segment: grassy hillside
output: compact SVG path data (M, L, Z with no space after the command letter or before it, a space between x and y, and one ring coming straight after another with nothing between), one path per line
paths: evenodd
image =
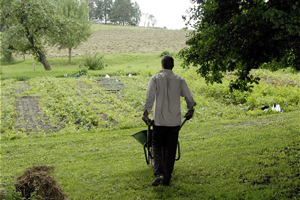
M152 47L147 53L123 52L131 49L124 45L115 48L123 50L116 54L107 53L104 58L108 66L101 70L89 71L87 75L76 78L71 75L77 72L83 58L75 57L71 64L67 64L67 58L50 58L51 72L45 71L39 63L33 72L33 59L19 60L10 65L2 65L1 96L1 148L0 191L8 191L7 199L13 199L13 186L15 179L24 172L25 168L37 165L50 165L56 167L53 175L70 199L226 199L300 199L300 189L300 134L299 130L300 118L300 84L299 75L288 69L275 72L264 70L253 70L251 74L261 77L260 85L254 85L253 92L229 92L228 84L233 75L227 73L223 84L206 85L204 79L199 77L193 68L185 70L179 67L181 61L176 57L174 71L186 79L197 103L194 118L186 123L180 132L181 158L175 165L174 178L170 187L152 187L152 168L146 164L142 146L130 135L146 128L141 119L147 84L151 75L160 70L160 53L165 50L176 52L178 47L155 50L159 42L156 39L179 33L161 29L143 29L131 27L94 26L95 33L100 34L124 31L122 37L147 31L160 32L157 36L149 34ZM271 111L272 104L279 104L283 112ZM183 98L182 113L187 112ZM269 106L270 109L262 110L262 106ZM108 73L111 78L103 78ZM167 35L157 37L161 33Z

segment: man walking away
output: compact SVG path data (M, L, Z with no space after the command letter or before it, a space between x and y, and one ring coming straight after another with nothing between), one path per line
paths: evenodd
M171 179L175 161L176 151L181 121L181 116L180 97L184 97L187 104L188 111L185 117L188 121L193 115L194 111L194 107L196 104L185 80L185 79L178 75L174 74L172 70L174 66L174 60L170 55L166 55L161 59L162 70L152 76L148 84L142 119L143 119L148 126L151 121L148 116L152 109L154 102L155 104L153 115L154 120L152 140L152 145L154 160L154 175L155 177L152 183L153 186L157 186L161 184L165 186L170 185L170 181Z

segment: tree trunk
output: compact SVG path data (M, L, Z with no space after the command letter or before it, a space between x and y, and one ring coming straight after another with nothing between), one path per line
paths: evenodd
M12 53L14 49L12 45L10 45L8 46L9 54L8 52L9 56L9 64L11 64L11 61L13 57Z
M296 71L300 71L300 54L299 56L300 51L300 47L298 46L297 45L294 51L295 52L294 55L295 55L294 60L295 67Z
M26 34L28 39L32 46L31 48L35 50L36 50L36 51L38 55L38 57L40 61L44 66L44 69L47 70L51 70L51 68L49 64L43 51L37 47L35 45L34 39L32 35L31 36L28 28L26 28L26 30L27 34Z
M69 63L71 63L71 56L72 48L69 48Z
M43 51L41 50L37 50L37 52L39 56L40 61L44 66L45 70L51 70L51 68L49 64Z
M12 53L9 53L9 64L11 64Z

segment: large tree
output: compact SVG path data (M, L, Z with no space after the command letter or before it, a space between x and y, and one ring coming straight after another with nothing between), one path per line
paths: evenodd
M133 13L132 15L133 17L133 22L135 25L139 25L139 24L141 20L142 13L139 6L137 2L136 1L133 5L133 11L132 9Z
M110 14L113 3L112 0L104 0L103 14L104 18L103 16L104 19L105 25L109 19Z
M150 14L149 16L148 14L148 26L147 24L148 28L150 25L153 27L156 25L157 21L154 15Z
M89 11L86 4L84 0L79 1L77 0L59 0L57 5L57 9L59 10L60 19L58 20L56 25L57 29L53 33L52 39L52 43L57 44L60 50L66 48L69 50L69 64L71 61L72 49L78 47L80 43L88 39L91 34L91 24L87 16Z
M112 7L113 3L113 1L111 0L93 0L93 2L89 5L90 9L90 16L97 19L104 20L105 25L106 24L109 18L110 11Z
M55 18L56 16L54 12L55 8L51 2L52 1L25 0L13 0L9 1L5 0L1 2L2 9L1 16L2 21L3 19L4 26L2 30L2 41L5 41L8 49L10 47L14 51L18 51L24 53L28 52L33 55L39 61L43 64L46 70L52 70L46 58L44 47L49 40L49 33L55 29Z
M290 66L300 71L300 4L298 0L232 0L228 1L220 0L192 0L195 6L190 9L190 14L188 24L194 28L190 38L186 43L188 47L182 50L180 54L184 61L182 65L187 66L192 65L197 67L197 71L205 78L208 83L222 82L223 72L234 71L237 76L237 79L231 81L231 86L237 89L244 90L248 90L252 83L257 82L259 79L250 75L250 70L260 68L263 63L276 62L280 62L286 67Z
M116 23L122 25L134 24L135 13L134 4L131 3L131 0L115 0L111 9L110 16L110 21L114 23ZM136 4L137 6L137 3Z
M104 16L104 12L103 14L104 8L104 0L95 0L94 3L93 8L92 6L93 13L93 17L98 18L101 20L103 20Z
M118 24L123 25L138 25L140 21L141 15L141 11L139 6L137 2L133 3L129 0L114 0L116 1L110 0L86 0L88 3L90 9L89 16L90 18L94 18L102 20L104 20L105 25L108 21Z

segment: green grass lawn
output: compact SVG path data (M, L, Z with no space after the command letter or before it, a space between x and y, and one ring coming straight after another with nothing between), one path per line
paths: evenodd
M146 128L143 126L131 129L107 131L82 131L53 134L18 137L1 140L2 165L1 170L1 185L6 188L13 183L17 176L21 175L25 168L35 165L52 165L56 167L54 177L70 199L300 199L299 188L300 184L299 173L300 166L299 157L300 144L299 129L299 111L287 113L275 114L255 118L249 117L231 120L214 120L200 123L194 120L187 123L181 130L179 140L181 144L181 159L176 162L173 180L170 187L152 187L151 182L153 178L151 166L146 165L142 146L129 135Z
M66 74L70 74L74 73L79 70L79 65L83 63L82 58L74 57L76 58L72 58L72 62L68 64L68 58L52 58L48 59L49 63L51 67L51 71L46 71L41 63L37 62L33 59L19 60L12 64L7 64L3 63L1 66L1 79L16 78L14 79L24 80L35 77L54 76L63 76ZM92 75L106 76L106 74L113 75L118 75L135 74L146 73L151 72L152 73L161 69L160 59L159 54L118 54L114 55L104 55L104 61L107 65L104 69L100 70L91 70L88 72ZM179 59L175 59L176 65L179 69L181 61ZM35 63L35 71L34 68L33 63Z

